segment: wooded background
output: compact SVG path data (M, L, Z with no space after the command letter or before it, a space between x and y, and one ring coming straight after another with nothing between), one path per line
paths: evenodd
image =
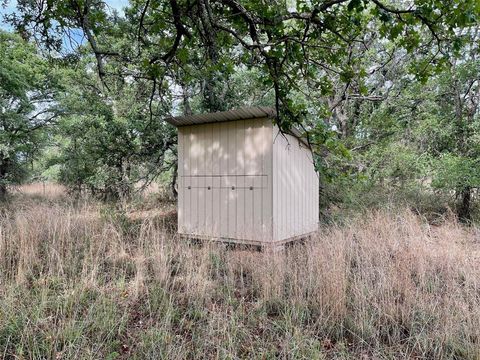
M176 129L161 120L171 115L211 112L243 106L266 105L275 107L278 113L277 124L285 131L293 125L303 131L316 156L316 166L321 177L322 212L326 217L332 208L358 208L377 206L390 202L403 202L421 212L442 212L451 206L464 221L475 220L477 193L480 182L480 126L478 109L480 98L479 27L480 3L476 0L319 0L315 1L199 0L131 0L121 13L110 7L107 0L17 0L15 12L4 15L3 21L11 29L0 32L0 195L5 200L10 185L33 180L57 181L66 185L73 193L87 192L106 200L123 199L154 181L172 185L176 178Z

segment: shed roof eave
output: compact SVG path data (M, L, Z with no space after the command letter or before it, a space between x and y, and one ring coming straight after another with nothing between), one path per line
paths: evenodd
M276 117L277 114L275 109L271 107L264 107L258 106L256 107L244 107L227 111L207 113L192 115L171 117L165 118L165 121L177 127L214 123L252 119L264 119L268 118L272 119ZM297 128L293 127L285 133L287 133L297 138L308 147L310 148L308 141Z
M192 125L211 123L250 119L265 118L276 118L276 110L270 107L245 107L242 108L226 111L183 116L171 117L166 118L165 121L177 127Z

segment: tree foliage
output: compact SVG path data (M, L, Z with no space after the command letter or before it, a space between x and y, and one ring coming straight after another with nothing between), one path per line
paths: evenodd
M105 97L101 89L101 83L89 66L92 60L88 55L84 58L77 60L66 78L68 90L61 102L62 106L69 109L69 114L62 117L56 130L59 140L59 155L56 161L60 166L59 180L74 190L79 191L86 190L105 199L118 199L130 195L136 185L146 186L159 174L172 168L175 151L176 135L173 127L153 117L149 110L150 103L148 85L140 81L134 82L125 77L111 83L112 95ZM109 64L105 69L115 71L115 64Z
M411 70L422 80L433 70L430 65L443 66L451 55L459 52L465 40L458 34L458 30L472 25L478 20L479 6L476 0L419 0L392 4L378 0L270 1L207 0L132 1L126 9L126 20L118 20L115 14L109 16L107 4L99 0L65 0L40 2L36 6L27 0L19 0L19 13L10 19L18 29L37 37L50 49L59 49L62 43L61 39L73 29L81 29L95 57L99 76L107 85L105 63L112 59L120 59L128 67L134 66L136 74L153 82L159 97L168 96L169 82L200 87L204 96L206 110L211 111L225 108L228 95L228 80L239 64L261 69L261 83L275 92L275 104L279 113L278 122L287 126L293 122L302 122L308 111L308 104L293 95L301 83L324 94L331 92L333 73L346 83L362 80L366 74L361 57L357 57L354 50L355 46L366 47L372 34L389 40L412 54ZM120 43L112 40L121 37Z
M46 129L63 112L56 102L61 85L54 66L38 54L35 47L15 35L0 31L0 94L0 199L6 195L6 188L10 183L17 182L25 175L28 163L34 158L48 139Z

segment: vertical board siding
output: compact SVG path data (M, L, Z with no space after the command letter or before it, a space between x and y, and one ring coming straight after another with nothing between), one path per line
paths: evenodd
M262 124L260 135L256 138L260 149L262 149L263 159L262 165L266 186L261 188L263 189L261 193L262 201L262 230L260 234L259 233L260 240L267 241L273 241L273 201L272 197L273 193L273 145L272 147L273 140L272 123L268 120Z
M220 237L225 238L229 238L228 209L229 198L228 200L229 191L228 187L224 183L224 179L219 177L219 181L220 187L219 191L220 195L220 215L219 219L220 227ZM219 164L218 173L219 175L226 174L228 168L229 156L229 140L228 131L229 129L226 123L218 124L219 128Z
M221 123L187 126L179 128L179 182L178 211L179 232L188 235L196 235L254 241L272 240L272 126L270 121L265 119L254 120L243 120Z
M235 215L232 215L232 219L235 223L235 232L232 228L232 234L235 234L234 238L239 239L245 239L245 227L244 223L245 215L245 193L244 189L245 185L244 177L245 173L244 167L245 125L245 120L240 120L231 123L235 125L235 160L234 158L235 169L234 173L236 176L236 188L235 192L236 196L236 204Z
M213 215L213 202L212 181L213 179L211 175L213 174L213 124L206 124L204 127L205 131L204 136L205 142L204 146L206 151L205 152L204 181L203 188L204 186L205 200L205 219L203 227L204 233L208 228L211 236L216 236L215 231L215 227Z
M246 175L261 174L261 172L256 172L258 164L261 164L262 160L257 161L257 156L261 154L257 152L254 143L254 120L244 120L244 154L243 158L244 162L244 172ZM244 220L244 237L247 239L255 239L254 223L255 225L254 216L254 190L249 190L256 188L254 183L255 177L253 176L245 176L245 194L244 211L245 215Z
M235 190L231 190L236 186L236 180L233 176L228 178L224 178L227 189L227 212L224 218L228 226L227 229L227 237L232 238L236 238L236 205L237 199ZM236 126L235 122L229 122L224 124L227 129L227 137L228 141L227 144L228 164L226 169L221 169L221 174L235 175L236 169Z
M301 142L293 136L281 134L276 126L272 129L274 141L273 148L273 219L274 223L273 238L278 241L309 233L318 229L318 217L319 213L318 204L318 177L314 169L313 158L310 150Z
M220 206L221 208L220 199L220 178L212 176L211 181L211 195L212 217L212 236L216 237L220 237L220 224L219 220L220 216ZM219 124L212 124L211 143L211 174L219 174L220 164L220 136L220 129Z
M185 192L183 191L184 185L184 172L185 174L184 168L185 164L183 162L178 168L177 185L176 183L178 196L177 200L178 204L177 208L178 210L178 231L181 233L185 232L184 223L185 219L184 214L185 209L184 204L184 196ZM177 146L177 153L179 159L184 159L183 150L185 145L183 140L184 132L182 129L178 129L178 133L177 137L178 141Z

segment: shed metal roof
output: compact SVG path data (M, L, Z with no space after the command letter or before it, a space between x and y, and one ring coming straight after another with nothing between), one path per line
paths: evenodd
M177 127L192 125L232 121L249 119L272 118L276 118L276 110L271 107L259 107L245 107L227 111L207 113L194 115L170 117L164 119L165 121ZM298 129L292 127L289 132L292 135L296 137L306 145L309 146L305 138Z
M261 118L273 118L277 115L275 109L268 107L246 107L242 108L226 111L184 116L170 117L164 120L177 127L191 125L210 123L222 122L239 120Z

